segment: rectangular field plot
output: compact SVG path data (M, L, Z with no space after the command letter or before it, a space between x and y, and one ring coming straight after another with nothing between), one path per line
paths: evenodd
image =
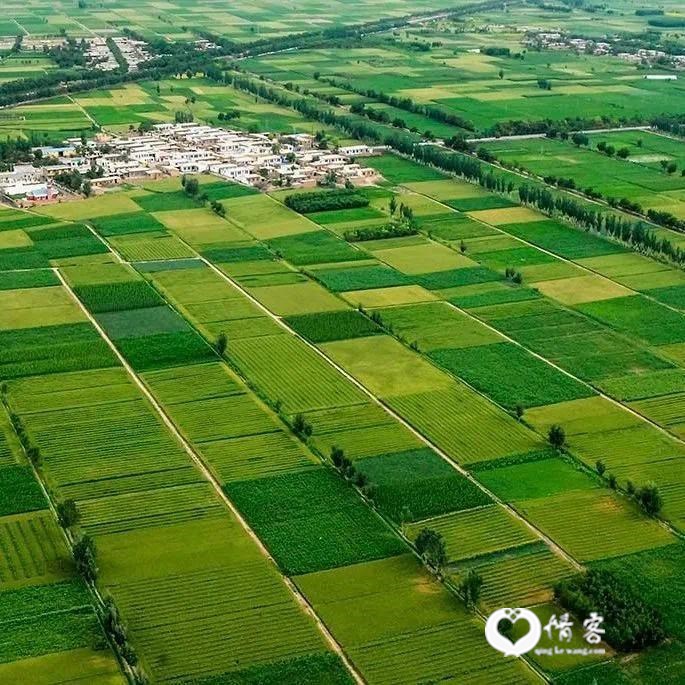
M292 335L282 334L237 341L230 345L228 354L248 377L267 394L272 401L280 401L285 412L290 414L314 409L355 404L365 400L365 395L340 374L315 352ZM274 359L282 360L280 364L273 364Z
M86 317L69 295L62 287L54 287L21 289L17 290L8 290L3 292L3 307L0 311L0 331L66 324L72 324L85 321Z
M601 237L571 227L553 220L534 220L523 223L515 223L509 222L501 228L505 231L565 258L573 260L617 254L626 252L626 248Z
M406 274L419 274L475 266L475 262L453 250L436 243L425 243L427 244L378 250L373 252L374 256L394 268Z
M349 459L357 459L394 451L410 450L421 446L421 441L407 429L396 421L380 406L367 401L359 404L307 412L306 417L313 428L312 442L323 455L328 456L334 446L341 448Z
M361 163L375 169L389 182L395 184L401 184L409 182L426 181L440 181L446 179L445 175L424 165L419 164L394 155L389 154L376 157L364 158Z
M445 349L432 352L430 356L437 364L464 380L502 406L512 409L518 405L528 407L542 405L594 395L593 390L529 353L522 348L507 342L457 349Z
M578 308L583 312L619 331L626 333L649 344L660 345L676 343L685 341L685 316L639 295L624 297L579 305Z
M382 330L378 325L357 311L353 310L344 310L337 312L328 312L287 317L286 323L300 335L314 343L328 342L334 340L354 338L380 334Z
M267 195L259 194L226 200L224 202L231 220L235 222L256 239L261 240L319 230L316 225Z
M422 569L413 557L404 555L392 559L372 562L298 577L296 583L371 685L392 685L396 683L435 682L460 682L487 683L495 681L525 683L535 681L528 671L515 661L504 661L487 649L482 637L482 626L466 613L462 606ZM472 678L474 667L478 670L476 677Z
M149 236L145 235L132 237L124 236L117 236L110 238L110 242L114 249L125 259L131 262L190 258L195 256L192 250L182 243L177 237L162 233L156 234L149 233Z
M414 279L392 268L382 265L375 266L360 266L344 269L333 268L329 269L320 269L315 272L315 277L323 283L325 287L334 292L361 290L367 290L377 288L386 288L411 284Z
M507 512L503 507L494 504L417 522L408 528L408 534L411 539L415 539L423 528L427 528L441 534L446 544L448 558L452 562L511 548L540 540L530 528Z
M203 519L160 527L139 529L126 534L104 535L97 540L103 580L113 595L135 639L147 671L158 682L201 679L264 665L270 662L310 655L325 650L321 636L289 592L275 567L267 561L236 521L226 513L223 518Z
M545 546L535 545L514 550L509 554L495 555L490 559L464 565L464 571L473 566L484 580L481 592L481 604L487 612L502 606L529 606L552 600L553 594L553 586L562 579L572 576L576 572L575 568Z
M42 685L61 685L81 680L98 685L124 685L125 681L120 671L118 663L112 654L92 647L84 647L70 650L21 659L10 663L0 664L0 680L7 683L18 682L30 682Z
M320 468L299 473L230 483L225 487L228 494L269 549L285 572L292 575L400 554L407 549L392 530L364 505L349 484L328 469Z
M348 243L332 235L326 231L312 231L306 233L272 239L268 241L268 246L292 264L299 265L340 262L368 259L368 254L353 247Z
M450 387L450 378L419 356L388 335L326 343L321 346L325 353L362 383L372 392L382 397L431 391L430 390Z
M371 485L372 499L382 512L399 523L435 516L449 512L489 504L490 498L473 483L460 474L448 463L427 447L405 451L385 454L359 460L355 464L356 468L367 477Z
M335 311L347 308L345 303L336 297L319 284L313 281L298 282L299 283L258 287L250 289L251 294L268 309L279 316L286 316L327 311Z
M367 290L359 290L346 293L344 297L350 304L356 307L361 306L368 308L374 308L433 301L438 300L437 296L419 285L407 285L384 288L375 288Z
M155 372L144 375L145 380L157 398L163 402L168 413L184 436L191 441L224 481L266 476L308 468L317 463L295 439L284 431L281 425L268 409L252 396L223 364L210 364Z
M32 584L42 584L63 580L73 575L73 561L67 549L61 533L51 513L47 512L36 512L1 518L0 523L0 590L22 587Z
M142 492L130 493L82 503L80 508L83 524L90 533L96 536L118 533L124 533L141 528L168 525L180 522L222 517L225 512L216 494L208 483L193 484Z
M445 303L429 303L384 309L379 311L384 323L392 327L393 332L403 337L411 343L416 342L420 349L429 351L444 348L457 348L486 345L503 339L488 327Z
M550 450L531 455L531 460L519 463L507 464L505 459L502 465L497 466L497 462L483 465L475 470L478 480L504 501L511 502L518 500L548 497L562 492L600 487L600 481L589 476L569 460L561 458Z
M564 493L547 498L521 501L517 505L527 518L567 551L581 561L589 561L626 554L669 544L676 539L667 530L641 512L636 504L611 492L598 493L592 490Z
M13 627L0 641L0 662L8 662L20 659L91 646L97 640L102 638L98 621L91 603L91 597L85 586L80 579L69 582L32 586L0 592L0 624Z
M45 456L51 476L58 485L67 491L73 488L81 492L97 492L100 487L110 489L115 481L120 478L120 492L129 492L129 486L136 490L140 489L139 480L143 475L184 467L187 463L185 455L162 428L161 424L142 399L127 400L107 405L107 385L113 381L104 371L101 380L101 406L90 392L90 405L84 407L73 384L60 389L58 376L47 396L47 409L42 410L38 402L33 402L31 413L21 412L28 431ZM26 404L36 388L41 393L41 379L30 379L10 386L11 397L20 407ZM83 380L84 387L91 387L100 372L93 372L91 377ZM107 411L101 411L106 404Z
M100 235L107 237L137 233L156 232L164 232L164 225L147 212L142 211L129 214L122 214L106 217L100 217L92 221L95 228Z
M24 328L17 330L0 331L0 376L7 379L81 369L110 367L116 365L116 359L108 346L89 322L52 326L41 326L37 328Z

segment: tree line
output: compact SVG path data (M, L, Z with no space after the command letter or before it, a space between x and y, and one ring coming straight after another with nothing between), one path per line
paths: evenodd
M464 153L422 143L421 137L406 131L399 131L323 106L315 99L274 87L240 72L227 72L223 79L239 89L280 105L294 109L306 117L340 129L352 137L386 145L401 154L478 184L487 189L507 195L517 192L521 203L535 207L548 214L553 214L585 230L613 238L636 250L664 258L685 267L685 250L677 247L666 238L660 238L642 221L632 221L607 211L599 211L582 201L560 194L556 195L544 187L518 183L513 177L497 173L478 159Z
M343 81L330 77L321 77L316 71L314 77L332 86L346 90L408 112L424 116L440 123L451 125L470 131L474 131L475 127L473 123L465 118L435 106L418 103L408 97L400 97L388 94L382 91L357 87L347 81ZM359 114L364 114L365 106L361 103L356 103L351 106L352 111Z

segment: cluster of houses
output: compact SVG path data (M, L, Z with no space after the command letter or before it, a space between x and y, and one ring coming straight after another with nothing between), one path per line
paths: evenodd
M528 30L523 43L528 46L540 50L570 50L580 53L591 54L600 56L611 54L612 46L609 42L591 40L583 38L572 38L559 31L550 32L534 30Z
M128 64L129 71L134 71L138 70L140 64L151 59L152 57L148 50L148 46L146 42L132 39L127 37L114 37L113 41L116 45L124 58Z
M98 36L88 40L84 53L89 66L104 71L111 71L117 69L119 65L115 57L107 44L106 39Z
M571 50L575 52L602 56L612 54L618 58L634 64L648 66L659 65L670 66L676 69L685 69L685 55L672 55L657 49L638 48L632 51L626 51L616 52L612 42L570 37L561 31L551 32L528 28L524 42L529 47L540 50Z
M263 188L273 187L312 186L322 182L351 182L358 185L376 180L376 171L355 163L355 158L380 152L385 148L372 148L362 143L324 150L316 137L306 133L282 134L249 133L194 123L155 124L151 131L123 136L100 136L94 140L67 139L61 147L38 147L41 166L17 165L13 171L0 173L0 192L5 195L34 201L54 199L59 191L58 181L61 174L77 172L88 177L93 189L117 185L125 180L146 179L167 175L210 173L231 181Z
M118 68L119 63L109 46L107 40L102 37L97 36L88 39L84 53L90 67L104 71L111 71ZM127 63L129 71L136 71L140 64L152 58L148 51L146 42L131 39L127 37L114 37L112 40Z

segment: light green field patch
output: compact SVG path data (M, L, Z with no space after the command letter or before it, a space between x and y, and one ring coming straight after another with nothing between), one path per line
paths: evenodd
M30 247L33 243L29 236L22 230L16 229L18 230L12 230L0 232L0 250L5 249L26 247Z
M5 330L75 323L87 320L87 318L64 289L59 286L51 287L4 291L2 294L3 306L0 310L0 330Z
M487 196L488 192L473 184L458 181L450 179L442 180L413 182L402 184L406 187L420 194L426 195L441 202L449 200Z
M350 373L374 393L384 397L424 392L450 387L449 377L431 365L420 356L406 348L396 340L388 336L372 336L374 337L337 341L320 345L321 349L337 363Z
M417 343L421 350L429 351L442 348L455 348L477 346L504 341L503 337L485 325L446 303L434 302L391 308L380 310L383 322L392 326L392 330L411 343Z
M510 548L536 541L537 537L524 523L515 518L499 505L490 505L455 513L419 522L407 527L407 534L414 540L423 528L428 528L441 534L446 544L449 561L455 561Z
M168 235L158 235L154 237L147 237L148 233L141 236L115 236L110 238L110 243L121 255L125 259L129 261L148 261L189 258L195 256L192 250L180 241L176 236Z
M386 307L396 305L400 305L424 302L434 301L439 299L436 295L422 287L417 285L409 285L405 286L400 286L365 290L351 291L343 294L344 299L354 306L360 305L366 308Z
M542 221L545 217L536 211L523 207L508 207L506 208L472 211L466 213L473 218L495 226L517 223L537 222Z
M589 257L576 260L578 264L586 267L598 272L603 275L611 278L621 276L628 276L651 273L667 270L669 270L669 266L635 253L620 253L618 254L602 255L594 257Z
M528 409L525 415L526 422L532 425L539 431L545 434L554 423L562 426L567 436L572 437L579 434L608 431L636 426L642 423L640 419L613 402L601 396L595 396Z
M675 541L674 536L653 519L647 517L636 504L612 492L598 492L594 490L579 490L550 497L519 502L518 506L527 518L546 533L570 554L582 561L589 561L626 554L669 544Z
M545 295L564 304L571 305L632 295L636 293L602 276L592 274L573 278L567 278L545 281L537 281L535 287Z
M312 231L319 230L316 225L267 195L259 194L225 200L223 204L227 207L230 220L233 221L257 239L266 239Z
M398 194L398 204L404 204L412 209L416 217L440 215L454 213L454 210L449 207L439 203L426 196L411 192Z
M631 289L643 291L655 288L666 287L685 284L685 272L673 269L669 269L661 271L627 276L620 276L614 277L615 281Z
M539 281L550 281L558 279L567 279L582 276L587 273L579 267L570 263L558 260L551 263L535 264L523 266L519 269L526 283L534 283L536 287Z
M53 653L6 663L0 665L0 681L6 683L31 683L31 685L70 685L85 681L91 685L122 685L126 682L112 653L108 651L91 648L79 649Z
M97 197L60 203L41 207L37 210L42 214L65 220L81 221L101 216L107 216L122 213L132 213L140 211L140 207L126 195L120 192L113 192Z
M247 238L244 232L205 208L179 210L164 212L155 212L151 214L182 239L193 245L205 245L210 243L229 242L244 240Z
M265 306L274 313L280 316L341 310L347 308L346 304L317 283L312 281L307 282L251 288L251 293Z
M477 266L476 262L442 245L435 243L422 244L381 250L374 252L375 256L400 271L407 274L421 274L436 271L445 271L458 268Z
M411 395L399 395L390 398L388 402L393 409L458 463L469 464L532 451L540 449L541 443L534 433L464 384L454 380L449 387Z

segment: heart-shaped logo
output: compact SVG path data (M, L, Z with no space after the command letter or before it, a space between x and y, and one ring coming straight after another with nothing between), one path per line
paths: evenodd
M526 653L536 646L540 639L542 628L539 618L531 611L524 608L502 608L492 613L487 620L485 628L485 636L488 642L492 647L501 652L506 656L519 656ZM500 632L499 623L506 619L513 624L520 620L524 620L530 625L527 633L514 642Z

